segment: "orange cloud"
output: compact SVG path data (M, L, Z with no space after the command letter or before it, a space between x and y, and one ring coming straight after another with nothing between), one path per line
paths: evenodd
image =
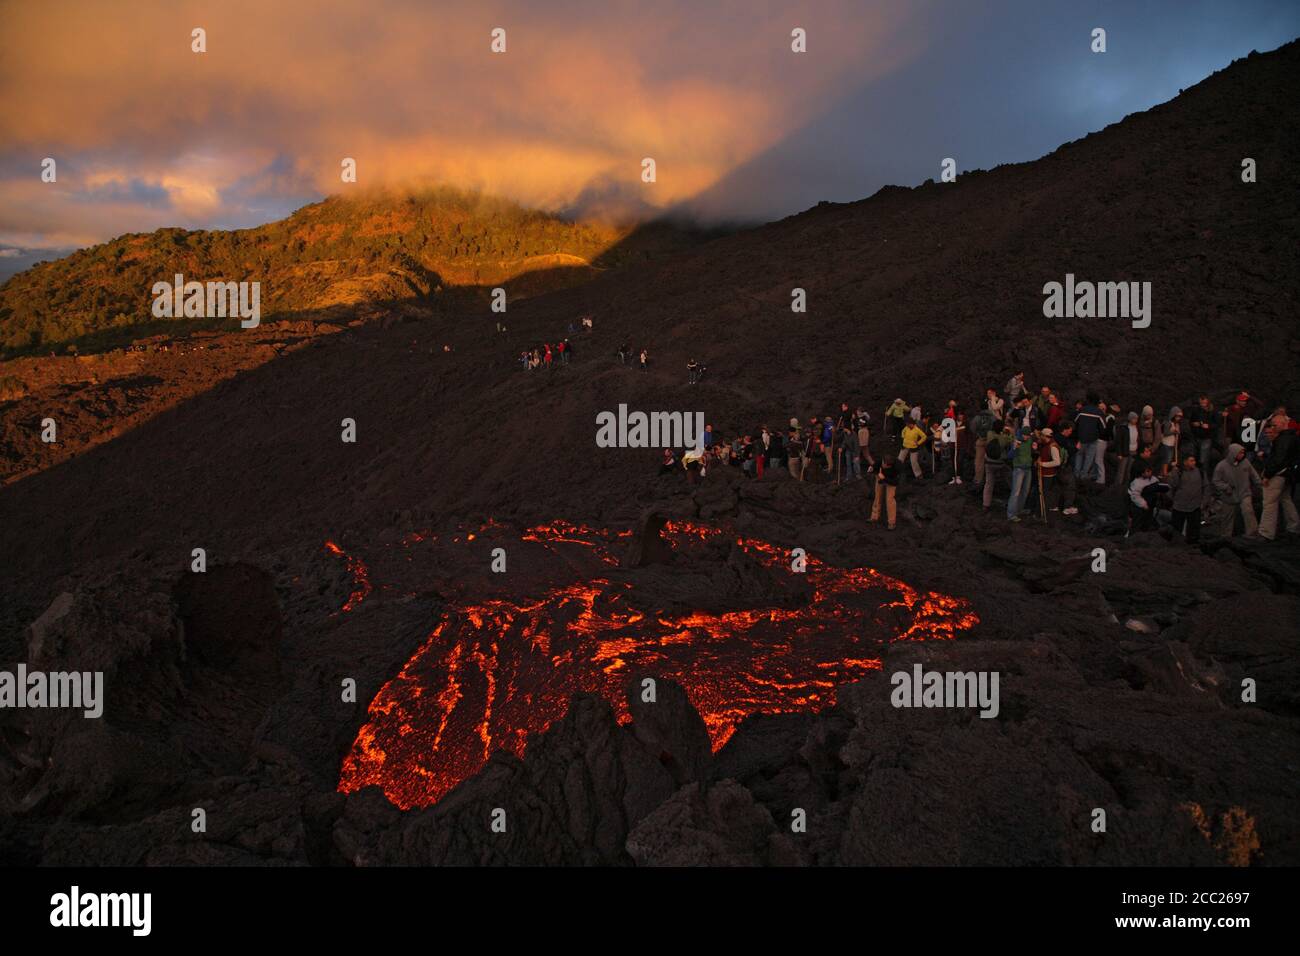
M899 40L903 19L916 8L847 0L696 3L572 2L427 3L404 0L362 4L340 0L103 3L99 0L48 0L0 8L0 178L35 175L41 156L73 154L87 180L110 173L164 188L180 221L221 216L229 189L254 189L274 159L288 160L270 189L337 193L341 158L357 159L361 185L394 187L432 180L484 189L551 209L570 203L593 183L618 183L656 207L688 198L805 123L834 97L898 65L915 52ZM60 215L55 194L29 188L23 206L29 212L48 201L53 219ZM0 212L0 234L39 231L39 221L21 221ZM789 32L798 25L808 31L808 54L791 53ZM640 162L647 155L657 161L658 182L642 187ZM507 30L507 53L494 55L488 48L493 27ZM205 28L208 53L191 53L191 29ZM102 236L98 221L83 230Z

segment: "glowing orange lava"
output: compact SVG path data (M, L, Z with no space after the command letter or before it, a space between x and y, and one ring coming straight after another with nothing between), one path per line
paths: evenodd
M347 554L336 544L332 541L325 541L325 549L333 554L344 558L346 565L354 580L354 589L340 611L349 612L357 606L370 594L372 587L366 565L359 559Z
M431 805L481 768L495 748L523 756L528 735L542 732L565 713L574 692L594 692L608 700L625 723L629 718L624 694L630 677L645 675L680 682L706 723L715 751L729 739L739 721L752 714L817 710L834 703L834 689L882 666L877 649L888 641L951 639L979 622L967 601L934 592L920 593L901 581L867 568L840 569L808 556L805 575L794 575L787 550L757 539L734 538L736 545L773 572L803 578L812 591L807 601L717 612L653 613L636 607L637 592L632 582L601 577L553 588L535 601L494 600L451 608L397 676L380 689L341 769L338 790L345 792L376 784L401 808ZM626 534L556 522L528 529L522 538L552 547L577 544L589 549L605 564L619 564L606 547ZM679 552L728 534L720 528L671 521L662 535Z

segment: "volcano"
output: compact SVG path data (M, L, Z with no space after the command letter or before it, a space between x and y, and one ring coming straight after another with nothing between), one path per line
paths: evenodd
M5 361L0 504L0 656L48 671L104 671L107 702L96 724L28 710L0 712L0 855L17 864L735 864L1268 865L1300 862L1294 768L1300 761L1296 623L1300 618L1300 553L1294 543L1208 538L1197 548L1150 531L1125 537L1122 488L1083 493L1078 518L1009 524L956 485L905 486L894 533L867 522L869 482L747 477L721 466L697 484L660 471L657 450L597 447L596 416L617 408L699 410L721 439L858 403L878 414L891 400L969 402L1017 370L1074 398L1093 388L1129 408L1251 392L1270 405L1297 402L1300 187L1289 169L1300 43L1241 60L1166 103L1028 162L879 194L642 257L630 233L601 253L618 261L490 312L478 280L449 308L425 288L317 302L307 279L256 329L141 329L140 348ZM1000 673L1000 716L890 706L889 674L916 667ZM1152 284L1150 325L1045 318L1042 287L1065 276ZM526 373L519 351L571 336L575 349L568 366ZM4 340L27 351L40 302L29 302ZM97 300L73 275L99 252L38 277ZM622 344L650 352L645 372L614 357ZM501 840L483 824L498 807L512 820ZM212 821L202 840L186 829L196 806ZM303 225L303 254L334 234ZM1103 839L1088 824L1096 807L1111 820ZM59 422L59 443L40 441L43 419ZM700 384L686 384L689 359L708 366ZM1245 156L1257 161L1259 181L1242 182ZM794 288L806 291L807 313L790 311ZM789 830L793 810L806 812L807 832ZM641 700L644 679L656 681L656 704ZM876 428L876 456L897 453ZM214 235L213 249L250 238Z

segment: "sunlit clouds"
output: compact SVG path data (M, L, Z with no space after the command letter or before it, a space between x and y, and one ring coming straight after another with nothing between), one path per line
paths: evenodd
M435 181L499 194L548 209L564 209L579 201L610 213L669 206L701 191L808 120L832 95L891 68L912 52L896 38L906 6L827 1L812 3L560 3L126 2L54 1L0 10L0 244L57 246L102 240L118 233L162 226L250 225L285 213L303 201L347 188L338 177L342 158L356 158L361 188L398 188ZM39 163L47 155L60 161L58 183L40 183ZM796 25L809 31L809 54L792 54L789 33ZM657 182L644 185L639 177L644 156L656 159ZM506 53L490 52L491 29L506 29ZM206 30L207 53L191 52L191 29Z

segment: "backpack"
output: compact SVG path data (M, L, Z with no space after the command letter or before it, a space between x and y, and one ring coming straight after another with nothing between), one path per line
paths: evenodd
M985 435L994 428L994 417L990 411L982 411L976 414L972 423L972 427L976 435Z
M1057 443L1058 450L1060 459L1059 466L1063 468L1067 463L1069 459L1069 451L1063 444Z
M986 458L996 461L1001 459L1003 455L1003 442L1000 436L996 436L987 441L986 446Z

